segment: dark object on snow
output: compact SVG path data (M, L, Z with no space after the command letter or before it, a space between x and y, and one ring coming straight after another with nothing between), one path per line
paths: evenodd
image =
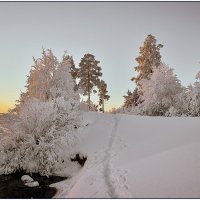
M17 173L6 175L0 175L0 198L11 198L9 199L18 198L38 198L51 198L56 194L57 190L53 187L49 187L49 185L66 179L65 177L53 176L45 177L47 176L41 176L38 174L34 173L30 175L34 180L38 181L40 186L35 187L31 187L25 186L22 180L21 179L22 175L26 174L28 173L19 172L15 172Z
M75 161L79 163L82 167L84 166L85 162L87 159L87 157L81 156L80 158L80 156L77 152L76 157L72 158L71 157L71 161L75 162Z

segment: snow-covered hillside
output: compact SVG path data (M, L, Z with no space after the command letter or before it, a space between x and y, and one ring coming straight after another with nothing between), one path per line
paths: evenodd
M86 154L88 158L83 168L75 175L70 179L54 184L59 190L55 197L76 198L112 198L116 197L149 198L191 198L200 197L200 127L199 118L176 118L148 117L134 116L119 114L115 115L94 113L84 113L84 117L85 124L90 124L82 130L79 147L80 151Z

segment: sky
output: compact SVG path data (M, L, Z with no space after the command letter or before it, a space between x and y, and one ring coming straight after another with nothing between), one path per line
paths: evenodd
M77 67L81 58L87 53L93 54L98 61L99 59L103 74L102 79L108 84L108 91L111 98L106 104L106 110L122 105L124 100L123 95L125 95L128 89L133 91L136 85L130 79L137 74L134 69L137 64L135 58L139 56L139 47L143 44L145 37L149 34L155 35L158 43L165 45L160 52L162 56L162 61L172 67L184 86L194 82L196 73L200 70L200 27L199 23L200 19L200 2L0 2L0 112L5 112L14 106L15 102L19 97L20 91L24 91L27 77L33 62L31 57L40 58L43 46L46 49L51 48L54 54L59 58L61 58L65 50L73 57ZM94 97L95 102L98 97Z

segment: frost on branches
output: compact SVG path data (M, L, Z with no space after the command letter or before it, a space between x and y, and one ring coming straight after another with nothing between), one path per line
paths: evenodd
M153 68L153 72L149 79L144 79L140 81L141 88L142 92L143 95L139 99L142 103L137 106L139 106L140 114L147 115L160 116L164 116L171 106L175 104L177 100L177 96L182 92L182 87L180 82L177 78L177 76L173 73L173 69L168 67L166 64L162 63L161 62L160 66Z
M58 66L54 72L54 74L52 78L50 93L51 98L54 99L58 97L65 97L63 98L67 101L71 101L76 100L78 103L80 98L78 92L74 92L76 83L74 79L71 74L71 67L73 66L73 62L72 58L65 53L62 59L62 61Z
M197 79L195 83L194 84L189 86L187 92L188 95L186 101L187 105L188 115L193 116L200 116L200 73L198 72L196 76L196 80Z
M182 92L178 95L178 99L176 104L171 107L169 111L169 116L194 116L192 117L200 116L200 73L198 72L196 76L196 81L192 84L185 88L183 88Z
M31 80L29 87L27 87L27 94L22 106L19 106L18 117L18 121L12 126L13 134L10 138L6 138L2 141L0 166L0 173L5 173L5 174L14 172L18 170L23 170L27 172L36 172L47 176L52 174L56 174L66 168L69 157L73 150L73 146L77 141L77 131L80 126L81 120L79 109L79 95L77 91L74 91L74 81L70 73L70 59L64 55L62 62L55 64L55 57L51 55L50 57L54 59L54 61L50 61L46 62L47 66L45 66L45 62L41 62L41 64L36 67L34 72L30 72L29 80ZM40 70L47 67L54 69L49 74L38 75ZM37 84L37 79L39 77L39 81L42 85L42 89L39 88L39 84ZM44 84L47 89L48 87L47 93L43 92ZM49 75L50 77L43 78L43 75L45 76ZM48 55L43 52L43 56ZM37 78L34 74L38 74ZM33 86L30 84L34 83Z

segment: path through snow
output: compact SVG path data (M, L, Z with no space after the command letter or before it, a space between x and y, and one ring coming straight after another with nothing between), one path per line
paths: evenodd
M118 121L118 119L115 115L112 120L113 122L113 128L111 132L109 141L107 151L106 149L105 155L105 159L106 163L104 169L104 176L105 182L108 188L108 193L111 198L119 198L115 190L115 188L112 181L111 174L112 169L111 164L111 151L113 143L114 142L117 131Z
M82 135L81 142L83 146L80 149L81 152L87 152L88 159L85 164L84 168L73 179L73 180L70 184L68 179L66 185L69 191L63 191L55 196L57 198L67 197L71 198L75 197L85 198L83 197L96 198L104 197L107 198L115 198L126 197L130 195L126 192L128 188L126 185L126 180L125 176L126 174L126 170L114 167L112 163L117 154L121 150L120 147L116 149L115 141L120 142L118 135L118 125L120 121L121 116L114 115L108 114L109 115L101 114L91 113L88 118L84 115L84 123L89 125L82 130ZM84 187L85 184L89 188L83 188L78 191L76 191L80 184ZM87 174L87 178L83 175L84 173ZM85 183L83 186L82 184L83 179ZM113 151L113 145L115 146ZM98 135L95 133L98 132Z
M125 198L130 197L130 194L128 190L128 187L126 183L126 178L127 172L125 169L113 167L116 165L113 165L112 160L114 160L118 153L122 150L122 146L124 147L127 145L123 144L124 145L118 145L118 144L122 142L119 135L121 134L118 131L118 127L120 123L121 116L119 115L114 115L113 117L112 115L113 128L110 134L110 137L107 150L106 149L105 157L106 163L104 169L104 177L106 185L108 189L108 193L111 199L112 198ZM115 143L117 143L117 145L116 146Z

